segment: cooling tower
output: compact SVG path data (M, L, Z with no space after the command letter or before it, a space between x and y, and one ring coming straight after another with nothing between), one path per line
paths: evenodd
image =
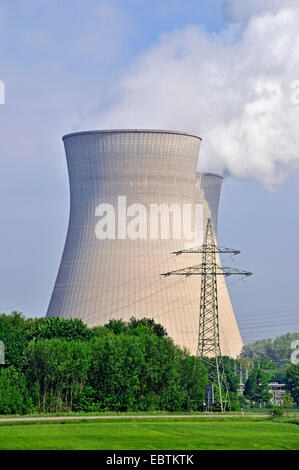
M200 255L191 254L176 256L171 253L187 246L195 246L202 237L207 220L211 217L216 237L218 208L222 179L218 174L196 174L201 139L196 135L181 132L153 130L109 130L74 133L64 136L70 186L70 213L68 230L62 258L47 315L68 318L81 318L89 327L106 324L110 318L128 320L132 317L140 318L148 317L163 325L176 344L196 353L199 323L200 293L200 276L185 278L178 276L163 278L161 273L201 263ZM241 352L242 342L224 279L218 277L220 341L223 354L235 357ZM181 226L174 225L177 215L176 209L189 216L191 235L181 228L187 224L183 216ZM167 218L171 229L164 231L164 223ZM196 217L198 207L202 209L200 218Z

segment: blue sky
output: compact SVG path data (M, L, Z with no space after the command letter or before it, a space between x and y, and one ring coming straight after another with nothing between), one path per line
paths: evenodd
M0 203L1 224L0 237L0 311L20 310L29 316L45 316L61 257L68 221L69 200L66 164L61 136L73 130L104 127L111 122L117 127L128 119L128 126L173 128L195 131L203 136L202 157L206 169L225 171L219 218L219 240L222 245L240 248L242 252L232 264L254 272L254 277L231 285L230 294L245 342L299 330L298 270L298 242L299 228L298 211L299 189L297 142L293 129L297 126L299 106L287 106L288 98L280 97L293 80L299 80L298 60L291 47L296 41L295 8L292 1L253 0L253 10L249 12L245 2L214 0L153 0L119 0L103 2L99 0L0 0L0 78L6 85L6 104L0 106L0 146L1 170ZM162 117L156 118L160 106L146 108L145 117L140 115L134 83L142 84L155 69L160 71L159 90L153 86L143 94L145 103L156 101L169 82L173 94L163 101ZM280 59L270 58L274 29L280 42L274 45ZM182 104L177 103L181 83L190 93L182 96ZM295 9L291 16L279 9L286 4ZM223 71L221 84L212 70ZM170 80L167 74L171 68L176 81ZM215 80L215 94L208 84ZM252 99L253 88L260 98ZM262 105L266 109L260 118ZM186 72L181 74L182 63ZM183 115L181 122L176 116ZM171 116L164 111L169 108Z

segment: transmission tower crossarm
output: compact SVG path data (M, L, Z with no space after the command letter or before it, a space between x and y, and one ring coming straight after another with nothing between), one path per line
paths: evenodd
M202 263L203 264L187 267L182 269L176 270L161 274L162 276L167 277L171 275L181 275L187 277L193 275L200 275L202 276L207 274L212 275L223 275L227 277L231 275L242 275L247 277L253 274L252 273L234 268L223 267L215 263L210 264Z
M210 274L211 270L209 266L203 263L202 264L188 267L182 269L176 270L161 274L162 276L167 277L171 275L182 275L187 277L193 275L201 275L201 276L208 270ZM215 264L212 268L214 274L218 275L223 274L221 266L219 266Z
M240 251L232 248L229 248L213 245L214 244L208 245L203 244L201 247L188 249L184 250L180 250L172 253L173 254L178 255L176 256L183 254L202 254L208 252L212 253L227 254L231 254L236 255L240 254Z
M240 275L243 276L248 277L252 275L252 272L242 270L235 268L226 267L222 266L221 268L223 271L224 276L236 275Z

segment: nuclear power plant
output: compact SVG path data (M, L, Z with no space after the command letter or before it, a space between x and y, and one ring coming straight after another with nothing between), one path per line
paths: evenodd
M186 258L171 254L189 246L196 246L202 239L208 219L211 219L215 237L217 240L217 219L222 180L220 175L208 173L197 173L197 167L201 140L199 136L183 132L159 130L102 130L69 134L63 137L68 167L70 188L70 213L68 230L61 262L46 317L79 318L90 327L106 324L111 318L127 321L132 317L140 318L148 317L163 325L174 342L181 347L186 347L192 354L196 353L198 338L201 288L199 275L189 278L161 277L161 273L182 268L186 265ZM233 357L238 356L242 348L242 341L224 278L219 275L217 279L221 354ZM190 254L189 264L201 262L197 255Z

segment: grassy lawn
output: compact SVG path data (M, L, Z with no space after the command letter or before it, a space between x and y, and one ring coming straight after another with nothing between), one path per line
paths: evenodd
M110 421L58 422L34 424L1 424L0 429L0 450L30 450L86 450L186 450L219 449L248 450L286 449L299 450L299 426L283 421L272 421L265 419L236 418L216 419L170 420L161 418L161 420L140 420Z

